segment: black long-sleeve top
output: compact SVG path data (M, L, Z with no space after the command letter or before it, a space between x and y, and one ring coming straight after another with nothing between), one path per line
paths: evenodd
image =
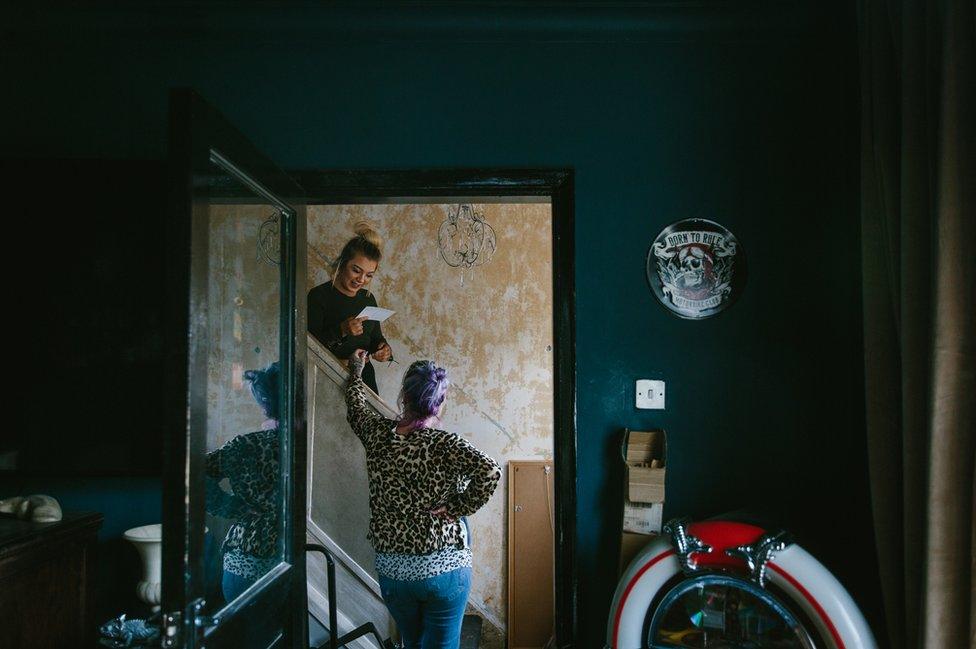
M330 281L313 288L308 292L307 309L307 319L308 331L338 358L347 360L356 349L363 349L370 353L374 353L385 340L379 322L370 320L363 322L363 334L356 336L342 336L339 325L343 321L359 314L366 306L378 306L374 295L365 289L360 289L356 296L350 297L337 290ZM374 392L378 393L374 370L371 363L367 363L363 372L363 380Z

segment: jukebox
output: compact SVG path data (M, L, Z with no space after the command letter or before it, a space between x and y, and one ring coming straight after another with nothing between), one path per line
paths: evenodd
M875 649L877 645L864 618L845 588L820 562L791 540L786 532L773 532L745 523L717 520L693 523L680 519L666 524L665 534L645 547L624 571L615 593L608 622L607 649L711 648L818 649Z

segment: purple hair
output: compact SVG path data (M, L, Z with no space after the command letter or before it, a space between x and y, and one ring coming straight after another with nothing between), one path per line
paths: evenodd
M446 370L427 360L420 360L411 364L404 376L398 402L401 412L400 425L411 426L415 428L424 427L436 419L440 408L444 401L449 383Z

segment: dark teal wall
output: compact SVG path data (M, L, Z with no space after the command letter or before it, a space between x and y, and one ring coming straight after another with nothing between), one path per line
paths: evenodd
M26 478L0 478L0 487L6 491L16 488L20 495L41 493L55 497L65 511L96 511L104 514L104 520L98 535L100 542L121 537L124 531L133 527L160 522L159 478L118 477L73 479L30 477Z
M811 4L751 4L745 9L538 9L420 8L344 10L206 11L57 14L15 21L3 74L15 94L4 103L3 155L158 158L164 155L167 88L185 84L199 89L285 168L537 167L572 167L576 174L578 422L578 556L581 593L581 647L599 646L613 589L622 479L616 448L621 428L665 427L669 432L670 456L667 515L702 517L745 505L782 521L841 578L876 623L877 578L873 560L864 445L857 178L856 53L853 46L853 15ZM678 321L654 303L642 270L649 243L664 225L687 216L715 219L736 233L750 259L750 284L734 308L705 322ZM668 409L661 414L633 409L634 379L659 376L668 382Z
M0 498L12 495L47 494L57 499L65 511L95 511L103 514L104 520L98 535L95 578L97 595L94 607L94 616L99 624L124 611L132 615L148 614L145 605L138 600L135 592L136 584L141 578L141 565L135 548L123 539L122 535L127 529L161 521L160 482L157 478L111 478L64 479L58 478L0 478Z

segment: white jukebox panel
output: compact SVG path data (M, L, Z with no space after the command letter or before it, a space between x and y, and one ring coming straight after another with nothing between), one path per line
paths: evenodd
M759 527L731 521L710 521L690 524L686 521L673 521L665 527L667 534L645 547L623 574L615 594L608 623L606 647L613 649L636 649L722 647L761 647L771 649L876 649L876 642L858 607L837 579L804 549L792 543L785 532L769 533Z

